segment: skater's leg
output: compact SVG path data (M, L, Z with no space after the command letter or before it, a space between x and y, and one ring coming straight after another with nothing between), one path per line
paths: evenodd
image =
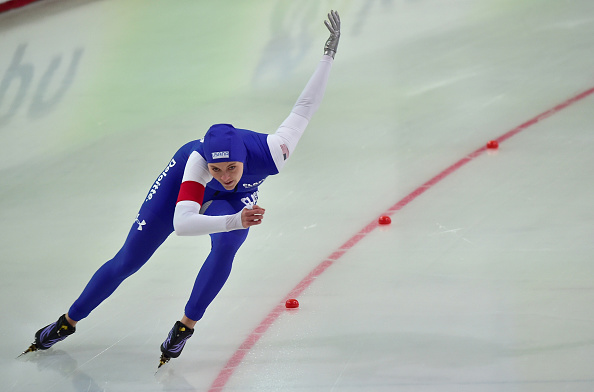
M137 223L132 227L124 245L114 258L103 265L93 276L80 296L71 307L68 313L61 316L58 321L39 330L35 335L35 341L25 352L45 350L74 333L76 323L86 316L115 290L123 280L141 267L173 230L172 224L158 224L158 217L143 225L143 230L139 230Z
M39 330L35 337L35 341L26 352L35 351L39 349L46 349L74 332L76 323L84 318L116 289L124 279L132 274L145 264L155 251L173 231L173 215L181 181L187 159L198 141L193 141L181 147L159 175L149 191L123 246L114 258L105 263L93 276L80 296L72 305L68 313L61 316L58 321Z
M173 215L185 164L189 155L193 148L193 141L179 149L157 178L149 191L123 246L114 258L105 263L93 276L78 299L72 305L67 314L67 320L75 324L85 317L103 301L112 294L122 281L142 267L157 249L173 231Z
M228 232L212 234L211 239L212 246L211 251L200 270L197 277L189 300L186 305L185 312L185 316L191 322L195 322L201 319L206 309L220 291L230 275L234 258L236 253L247 237L249 229Z
M166 363L169 359L178 357L183 349L187 340L192 336L196 322L201 319L206 309L220 291L227 280L231 271L232 264L236 253L247 237L249 229L244 229L228 232L211 234L211 252L202 266L197 277L189 300L186 305L184 317L174 325L167 338L161 346L162 355L160 365ZM244 207L237 204L233 205L227 201L215 200L210 205L206 211L206 215L225 215L235 213Z
M146 224L142 226L134 223L123 246L115 256L100 267L93 276L79 297L72 305L67 314L68 318L76 323L87 316L94 309L115 291L118 286L127 278L143 266L157 249L173 231L172 227L154 216L144 214Z
M211 234L211 250L200 270L197 277L190 297L185 309L185 319L189 322L195 322L201 319L206 309L220 291L227 280L230 274L235 255L247 237L250 229L243 229L220 233ZM232 214L244 207L235 205L223 200L215 200L208 208L205 213L207 215L219 215Z
M188 301L184 315L181 320L181 323L192 329L200 318L201 318L209 304L211 303L222 288L230 274L233 260L235 254L247 236L247 230L240 230L243 235L219 236L224 238L212 239L213 246L210 253L202 267L198 275L189 301Z

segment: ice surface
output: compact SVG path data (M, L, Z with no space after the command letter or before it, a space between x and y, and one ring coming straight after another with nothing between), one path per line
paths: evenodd
M269 324L263 321L310 272L381 214L451 165L496 138L594 86L594 3L588 0L556 1L463 0L305 1L173 2L47 0L0 16L0 247L2 251L0 380L4 391L213 391L216 379L225 391L441 391L592 391L594 387L594 213L593 94L506 139L496 153L483 153L431 187L392 216L392 224L374 229L347 250L299 296L300 309L279 312ZM212 123L225 122L262 132L273 132L289 112L321 55L327 32L322 20L332 7L341 12L343 34L324 101L283 173L267 180L261 189L261 204L267 209L266 223L254 229L238 255L231 278L198 325L182 356L154 377L160 345L181 313L209 244L208 238L170 238L146 265L78 326L77 333L51 350L16 360L38 330L64 313L98 267L118 250L151 183L179 145L200 137ZM254 330L264 322L268 328L261 335ZM238 352L246 339L257 342Z

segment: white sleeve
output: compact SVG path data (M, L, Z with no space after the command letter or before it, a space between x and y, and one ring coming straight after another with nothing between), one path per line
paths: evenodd
M208 216L200 214L200 207L203 202L202 197L206 184L212 179L205 160L198 152L194 151L190 156L186 165L183 176L182 183L180 187L180 199L177 203L174 211L173 224L176 234L182 236L199 235L243 229L241 222L241 211L232 215L212 216ZM201 188L202 194L194 191ZM195 192L189 192L188 189L189 189Z
M284 166L286 161L294 151L310 120L319 107L322 101L333 62L333 58L325 54L318 64L317 68L299 97L291 112L275 133L267 137L267 142L274 161L279 172Z
M237 214L217 216L209 216L200 214L200 206L197 202L185 200L178 202L175 208L173 225L177 235L182 236L192 236L231 231L233 230L244 229L241 222L241 210Z

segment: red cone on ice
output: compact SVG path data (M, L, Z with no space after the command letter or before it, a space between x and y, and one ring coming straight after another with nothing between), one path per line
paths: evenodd
M378 223L382 225L386 225L391 223L391 218L388 216L382 216L378 219Z
M299 307L299 303L297 299L288 299L285 304L286 308L290 309L294 308L298 308Z
M487 148L490 149L497 149L499 146L498 142L496 140L492 140L487 143Z

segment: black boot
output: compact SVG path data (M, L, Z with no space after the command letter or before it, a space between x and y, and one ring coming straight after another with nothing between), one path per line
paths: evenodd
M166 363L172 358L178 358L188 339L189 339L195 330L187 327L179 321L177 321L171 330L166 340L162 344L160 348L162 352L158 368L159 368Z
M33 345L39 350L46 350L56 343L63 340L67 337L75 332L76 328L68 323L65 313L55 322L37 331Z
M192 336L194 331L195 330L187 327L179 321L177 321L171 330L167 338L160 347L161 351L165 357L172 358L177 358L181 353L188 339Z

